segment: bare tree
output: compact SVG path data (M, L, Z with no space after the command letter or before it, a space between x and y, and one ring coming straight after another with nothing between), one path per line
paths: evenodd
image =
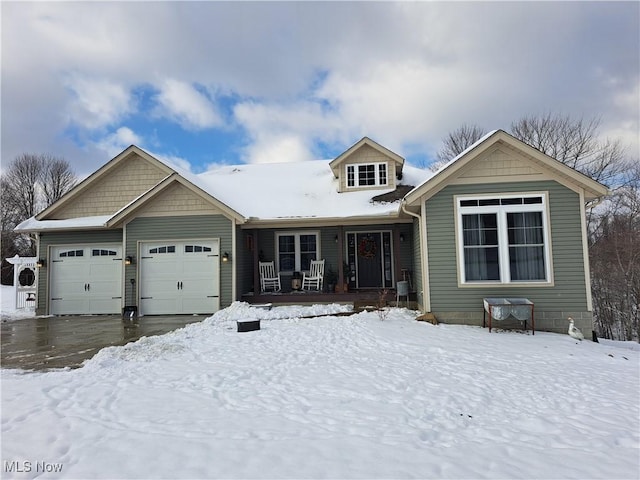
M624 185L616 190L594 213L590 237L590 256L594 305L595 326L598 334L606 338L621 340L640 340L640 164L636 163L625 175Z
M60 198L63 194L70 190L77 182L77 177L66 160L60 158L45 156L41 182L42 186L43 199L46 206L50 205Z
M35 255L35 242L33 238L23 235L18 235L13 232L13 228L23 221L31 217L55 201L74 186L77 180L68 162L60 158L49 155L22 154L16 158L2 174L0 178L0 224L2 231L0 254L2 259L2 279L4 283L10 280L12 266L3 260L17 253L21 255Z
M3 190L6 189L6 198L10 201L10 206L14 211L20 221L31 217L36 214L39 207L39 197L38 192L44 167L44 164L41 156L28 154L22 154L14 160L9 167L6 173L3 173L4 181Z
M442 147L437 154L437 158L436 162L432 164L430 168L435 171L471 146L484 136L485 132L483 128L476 125L463 124L444 138Z
M608 186L613 186L619 179L622 173L629 168L625 150L619 140L600 139L599 134L600 121L597 117L587 120L581 118L574 121L570 116L548 113L544 115L533 115L523 117L511 125L511 133L515 137L555 159Z

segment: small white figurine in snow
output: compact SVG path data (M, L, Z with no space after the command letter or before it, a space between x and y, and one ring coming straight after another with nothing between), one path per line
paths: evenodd
M572 317L568 317L569 323L568 333L571 337L580 341L584 340L584 336L582 333L578 328L574 326L574 321Z

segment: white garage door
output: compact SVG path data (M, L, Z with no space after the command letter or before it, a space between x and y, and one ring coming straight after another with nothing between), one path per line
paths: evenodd
M143 242L140 247L140 313L145 315L166 314L208 314L216 312L219 308L219 240L193 240L195 241Z
M121 245L105 245L75 246L60 246L52 247L50 253L50 314L113 314L120 313L122 294L122 266Z

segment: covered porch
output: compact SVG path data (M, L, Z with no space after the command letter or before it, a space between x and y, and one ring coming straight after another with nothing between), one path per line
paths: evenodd
M395 305L398 281L406 281L409 287L408 301L415 303L416 297L412 276L414 269L414 253L413 224L409 221L400 221L396 219L394 223L327 226L323 225L300 228L264 228L240 229L238 236L238 289L240 300L254 304L362 303L378 304L382 293L386 291L386 301ZM319 289L301 290L294 280L308 271L311 260L324 260L323 282ZM261 289L259 262L272 262L281 287L276 291ZM401 304L407 304L407 296L402 296Z

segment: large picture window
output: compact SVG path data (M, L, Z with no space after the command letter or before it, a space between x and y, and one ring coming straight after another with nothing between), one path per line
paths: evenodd
M543 195L466 198L457 198L459 241L459 261L463 283L514 283L523 282L546 283L550 282L550 264L545 199Z
M278 267L281 272L306 271L310 270L310 262L319 258L319 244L317 232L288 232L284 233L278 233L276 240L277 249Z
M347 187L353 187L382 186L387 186L387 163L372 163L370 164L355 164L346 166L347 178Z

